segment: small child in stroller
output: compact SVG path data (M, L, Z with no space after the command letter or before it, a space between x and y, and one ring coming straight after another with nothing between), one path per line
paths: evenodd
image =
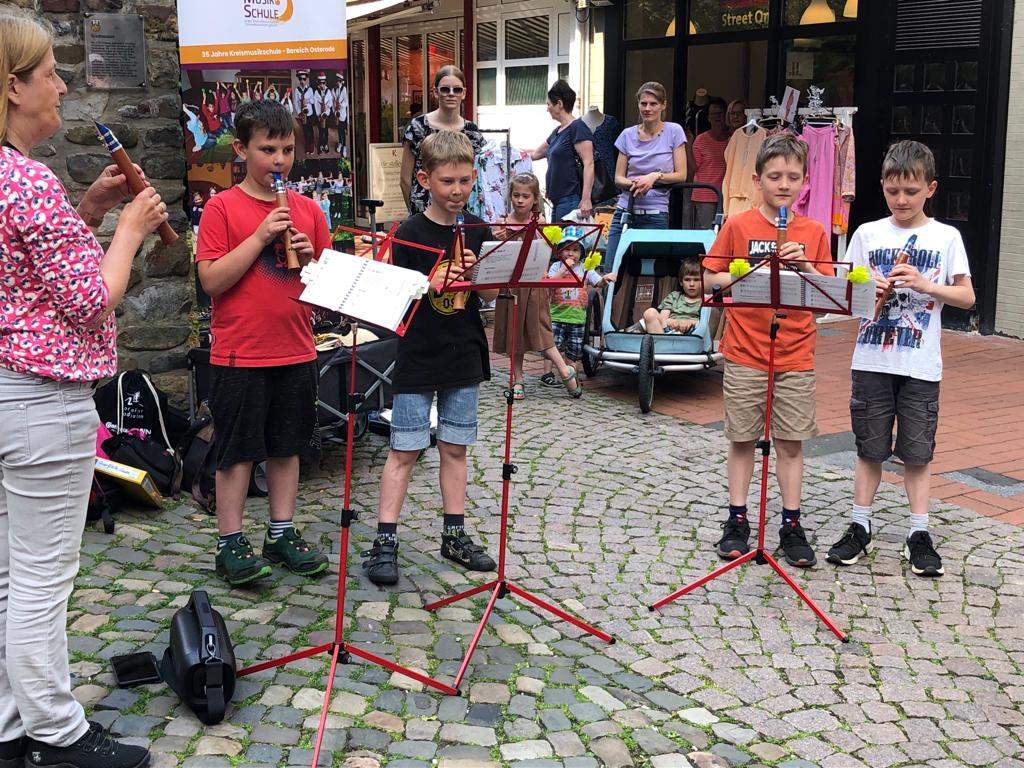
M702 304L702 283L700 262L697 258L689 257L682 261L678 274L679 289L669 293L656 309L652 306L645 311L641 321L630 327L630 331L654 334L665 333L688 333L699 323Z

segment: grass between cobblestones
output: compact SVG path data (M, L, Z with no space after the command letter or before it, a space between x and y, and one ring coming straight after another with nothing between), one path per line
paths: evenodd
M533 387L517 410L508 577L616 636L610 647L510 597L499 601L463 684L466 701L449 698L361 662L337 668L323 764L350 768L513 765L529 768L764 766L807 768L982 765L1024 768L1024 531L945 504L933 509L933 534L946 562L947 577L932 582L907 575L897 556L907 519L900 489L883 484L875 516L877 550L858 566L840 571L824 563L824 549L845 529L851 482L849 474L808 459L805 484L805 525L819 553L819 566L793 575L852 638L842 647L766 568L743 567L652 614L646 604L718 565L713 553L724 501L724 441L719 432L666 418L590 392L579 402ZM242 678L225 724L205 728L162 684L117 692L108 665L110 656L141 648L162 654L171 617L193 588L205 588L227 621L241 666L333 638L342 455L336 446L303 472L298 520L307 538L330 551L334 573L318 582L283 573L250 590L230 589L212 573L216 522L185 501L170 502L166 511L123 514L113 537L89 529L68 617L75 690L91 716L128 740L152 746L156 768L308 765L329 664L327 654ZM402 579L396 589L380 590L362 576L359 553L371 544L379 471L388 448L384 439L370 434L356 445L352 497L363 518L352 526L346 622L347 641L449 681L482 614L487 594L426 614L421 605L492 577L458 572L439 556L440 506L436 452L428 451L416 467L400 528ZM504 421L498 385L483 386L479 443L470 452L467 517L473 534L496 555ZM267 500L252 499L247 510L247 534L258 549L262 540ZM771 488L767 540L774 543L779 502Z

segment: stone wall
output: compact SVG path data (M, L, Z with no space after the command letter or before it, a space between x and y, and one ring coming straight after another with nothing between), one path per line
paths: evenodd
M194 296L190 255L185 235L189 225L183 207L185 168L179 90L178 38L175 0L6 0L7 4L34 10L53 24L56 31L54 50L59 72L69 87L63 103L63 126L52 138L39 144L33 154L59 174L75 203L110 160L98 139L91 121L95 119L110 126L134 161L140 165L169 206L172 227L182 236L174 245L164 246L156 235L149 237L137 255L125 300L117 310L120 368L142 367L157 373L183 367L191 329L190 314ZM84 14L90 12L141 14L145 20L148 78L146 88L98 90L87 87L85 77ZM106 246L113 234L119 210L110 212L99 231L100 241Z

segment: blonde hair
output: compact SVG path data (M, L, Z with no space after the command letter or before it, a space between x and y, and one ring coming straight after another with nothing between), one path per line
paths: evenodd
M475 155L473 147L468 137L460 132L442 130L431 134L424 139L420 146L421 169L428 175L441 166L448 164L463 164L474 165Z
M638 102L644 93L648 93L655 97L659 103L667 104L667 93L665 88L661 83L654 81L648 81L639 87L636 93L636 98Z
M510 199L513 190L516 185L527 187L534 197L534 203L532 207L532 212L540 212L541 208L541 195L538 177L531 172L517 173L511 180L509 186L509 193Z
M6 89L9 76L13 74L22 80L27 80L33 71L45 57L52 47L53 39L52 27L45 21L27 12L12 8L5 8L0 11L0 81ZM7 97L0 99L0 142L6 142L8 138L8 128L9 103Z

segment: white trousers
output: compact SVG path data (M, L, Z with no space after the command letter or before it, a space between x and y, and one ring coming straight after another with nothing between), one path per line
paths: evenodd
M0 369L0 741L10 741L25 735L56 746L68 746L86 733L88 727L83 709L71 694L66 626L68 601L79 566L79 554L93 472L98 419L89 383L62 382Z

